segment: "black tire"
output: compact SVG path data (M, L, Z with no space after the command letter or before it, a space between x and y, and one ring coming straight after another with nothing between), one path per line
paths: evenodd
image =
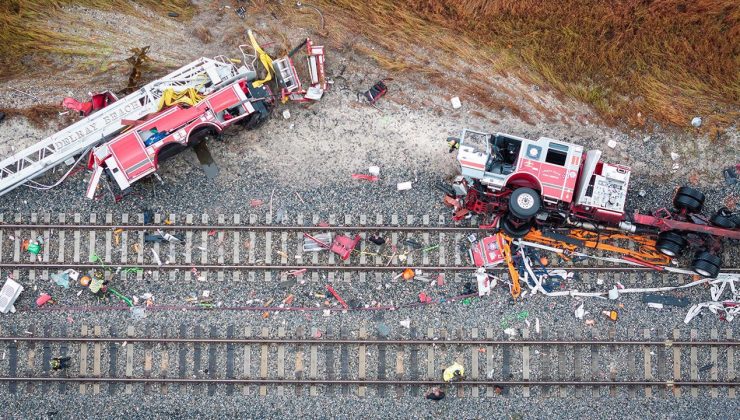
M181 144L177 143L170 143L158 151L157 156L157 163L159 164L166 161L180 153L186 149L187 147Z
M699 213L703 206L705 198L704 194L693 188L684 186L679 188L676 193L673 200L674 206L677 210L686 210L690 213Z
M219 134L213 128L209 127L204 127L206 128L201 128L190 134L187 145L189 147L193 147L201 143L203 140L215 138Z
M540 195L534 189L528 188L519 188L512 193L509 200L509 212L515 217L524 221L528 220L535 216L541 207Z
M529 222L525 223L518 227L514 225L508 217L502 217L500 225L501 229L509 236L513 238L520 238L525 236L531 229L533 225Z
M687 245L687 240L677 232L671 231L666 231L659 234L655 247L658 251L670 257L676 257L680 255Z
M698 274L707 278L716 278L720 271L721 263L721 259L717 256L706 251L697 251L692 262L692 270Z
M731 229L735 228L736 224L734 218L730 215L726 215L718 211L710 220L713 225L724 228Z

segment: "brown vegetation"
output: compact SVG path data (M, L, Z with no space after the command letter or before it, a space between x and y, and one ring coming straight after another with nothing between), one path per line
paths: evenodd
M96 46L92 41L67 35L43 25L44 21L57 14L66 6L72 5L107 10L118 10L134 14L139 13L136 5L152 9L162 14L172 13L177 14L176 19L189 19L194 11L190 0L139 0L135 2L123 0L0 0L0 42L0 78L8 77L23 69L23 58L29 54L48 53L77 54L93 54Z
M574 0L552 1L530 0L317 0L324 7L359 22L351 27L389 51L422 60L424 54L436 49L446 55L448 69L456 69L461 61L490 67L491 72L513 72L533 83L545 83L570 96L589 103L609 122L625 122L634 126L642 126L649 115L659 122L685 127L693 116L702 115L709 130L734 124L740 116L740 3L732 0ZM401 68L400 62L378 62L395 69Z
M8 117L23 116L35 127L44 128L48 126L50 122L54 121L54 122L58 121L59 113L62 109L61 105L47 104L38 104L30 107L21 109L15 108L0 108L0 112L5 113Z

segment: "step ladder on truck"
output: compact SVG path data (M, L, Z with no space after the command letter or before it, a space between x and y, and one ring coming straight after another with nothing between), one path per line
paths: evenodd
M72 165L96 146L109 140L140 119L159 110L162 97L169 90L180 91L192 88L201 95L206 95L242 80L253 80L257 77L254 65L255 55L244 54L244 62L238 67L229 60L222 57L213 58L200 58L146 85L134 92L120 99L110 92L103 92L105 106L71 125L55 133L32 146L18 152L0 162L0 195L3 195L24 184L37 185L33 180L63 163Z

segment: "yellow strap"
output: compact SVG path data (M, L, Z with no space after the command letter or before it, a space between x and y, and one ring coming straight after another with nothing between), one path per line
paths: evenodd
M254 87L258 88L268 82L272 79L273 69L272 58L260 47L255 38L253 32L249 29L248 34L252 45L259 57L260 61L265 69L267 73L266 77L264 79L255 81L252 83Z

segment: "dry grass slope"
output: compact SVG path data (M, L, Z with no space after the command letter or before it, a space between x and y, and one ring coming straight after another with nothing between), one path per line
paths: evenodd
M722 129L736 123L740 115L740 4L735 0L572 0L552 1L528 0L318 0L327 8L345 11L365 24L359 27L364 36L397 53L407 54L421 46L440 49L450 55L449 68L459 59L491 64L492 71L516 72L533 82L543 82L571 96L589 103L609 122L626 122L634 127L643 125L649 115L659 122L685 127L694 115L703 115L707 128Z
M94 54L95 45L91 45L90 41L63 34L42 24L44 20L60 11L65 6L77 6L107 10L121 10L134 14L140 12L137 6L149 8L160 13L176 12L179 19L189 19L194 11L190 0L137 0L135 3L127 0L0 0L0 71L0 78L9 77L29 65L22 60L30 54L51 53L89 55Z

